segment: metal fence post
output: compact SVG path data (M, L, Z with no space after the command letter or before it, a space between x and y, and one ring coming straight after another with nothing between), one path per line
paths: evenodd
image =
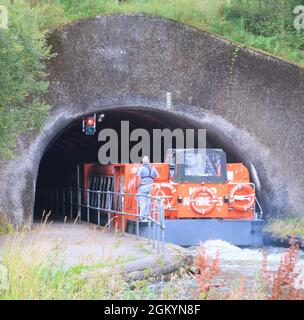
M139 236L139 217L140 219L139 214L139 208L138 197L136 194L136 230L137 240Z
M100 226L100 221L101 209L100 211L101 205L101 193L99 190L97 194L98 200L98 226Z
M163 203L163 199L161 200L161 204L162 205L158 206L157 215L157 253L160 253L160 237L161 223L162 207Z
M81 191L82 190L78 189L77 196L77 216L79 220L80 222L81 220L82 205L81 196Z
M80 180L80 168L78 164L77 166L77 216L79 220L80 221L81 221L82 205L81 197Z
M153 198L153 205L151 206L151 210L149 214L148 221L148 244L151 244L152 238L152 220L153 216L152 213L155 207L155 201L158 200Z
M108 220L107 224L108 226L109 231L111 228L111 212L112 198L112 194L110 190L109 192L108 190L107 195L109 198L107 210Z
M86 200L87 208L87 221L89 224L90 220L90 207L89 209L90 203L90 192L91 191L87 190L87 200L86 198L87 202Z
M154 250L155 248L156 232L155 219L155 210L153 210L152 213L152 246Z
M162 254L166 253L165 252L165 218L164 207L164 203L163 201L161 208L162 206L161 213L161 230L162 246Z
M125 195L123 191L121 194L122 198L121 202L122 210L122 233L124 236L125 229L124 231L125 224L124 209L125 209L124 206L125 199L124 198Z

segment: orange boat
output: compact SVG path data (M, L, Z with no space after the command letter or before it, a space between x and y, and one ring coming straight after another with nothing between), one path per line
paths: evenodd
M197 245L201 241L212 239L221 239L240 246L262 246L262 211L257 202L254 184L250 182L249 170L241 163L227 163L225 151L217 149L207 149L202 153L195 149L172 150L164 163L152 163L159 173L159 177L154 180L151 196L163 199L165 226L165 240L174 243L185 246ZM133 233L138 219L136 215L138 206L136 198L136 175L141 164L116 164L104 166L93 164L84 164L84 189L107 192L113 192L114 197L106 207L112 209L108 218L117 220L117 227ZM115 213L117 209L115 194L124 194L123 210L125 217ZM147 223L140 223L140 234L146 237L148 230ZM96 196L89 201L96 203ZM104 198L98 201L109 201Z

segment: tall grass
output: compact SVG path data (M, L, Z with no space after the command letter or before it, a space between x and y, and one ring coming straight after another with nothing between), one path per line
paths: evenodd
M65 265L60 246L51 249L47 240L42 235L44 230L39 237L31 237L28 232L23 231L10 237L2 250L2 265L8 270L8 288L5 290L0 290L0 300L23 299L37 300L52 299L112 299L119 298L122 294L125 283L119 275L107 272L101 273L97 273L93 280L81 277L82 271L91 270L95 268L105 267L115 264L114 260L108 259L102 264L88 266L84 265L76 265L69 267Z
M55 300L96 299L100 300L117 299L156 299L160 298L177 299L181 297L181 293L185 286L183 278L173 275L170 281L158 292L153 289L154 280L144 280L131 282L118 273L113 272L113 267L121 263L121 259L117 258L109 258L108 255L97 264L79 264L68 266L65 261L62 248L59 241L55 246L50 246L50 242L44 235L47 228L51 228L51 224L44 222L38 227L39 231L34 231L35 235L32 237L32 231L23 230L13 235L6 236L6 244L1 248L0 265L0 300ZM8 284L6 288L1 288L1 279L3 267L7 270ZM194 280L193 276L189 276L189 280Z
M296 270L298 248L293 242L289 249L283 254L276 270L270 270L267 266L267 256L265 255L261 267L261 271L254 286L245 290L246 278L241 276L237 283L229 283L223 280L223 275L220 265L220 258L218 254L213 258L207 255L203 244L198 250L193 270L183 269L176 273L171 275L167 281L161 281L161 286L157 286L154 281L146 280L128 282L120 275L111 271L119 261L107 258L95 265L86 265L82 264L67 266L64 261L60 245L50 248L48 240L43 235L44 228L48 226L42 226L39 236L31 237L31 233L23 231L7 237L7 244L1 249L0 269L7 268L8 285L5 289L0 286L0 300L25 299L37 300L54 299L58 300L77 299L200 299L208 300L219 299L233 300L252 299L304 299L303 283L299 277L301 270Z

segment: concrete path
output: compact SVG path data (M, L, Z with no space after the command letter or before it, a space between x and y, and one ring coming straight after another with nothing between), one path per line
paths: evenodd
M185 255L185 250L177 246L170 244L166 244L166 250L164 255L157 254L155 249L153 250L152 245L148 243L148 239L142 238L138 238L134 235L128 234L115 233L96 226L91 224L81 223L74 224L68 223L53 223L45 225L35 224L32 231L26 232L22 235L23 246L28 247L33 247L38 246L43 254L58 252L58 260L62 261L66 267L78 265L97 265L106 266L109 261L115 261L115 270L120 273L124 270L128 270L139 279L143 276L136 276L137 269L142 274L143 269L149 269L153 273L150 269L155 269L155 274L167 273L176 271L186 260ZM5 247L16 240L16 236L2 236L0 239L0 256L4 253ZM119 271L116 267L119 266Z

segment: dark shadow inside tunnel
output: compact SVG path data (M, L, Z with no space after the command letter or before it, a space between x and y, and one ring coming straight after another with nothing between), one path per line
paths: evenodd
M188 119L183 116L167 112L154 109L129 108L123 107L106 110L96 113L98 119L100 115L103 115L102 122L96 121L96 131L95 135L86 135L82 130L82 118L76 119L66 128L50 143L45 152L40 164L36 185L34 213L34 221L40 221L42 217L43 213L50 213L49 219L63 221L65 218L70 216L70 199L74 198L70 196L71 188L77 188L77 167L85 163L98 163L98 151L102 144L98 139L98 133L103 129L110 128L116 130L120 139L121 121L129 121L130 132L135 129L141 128L146 129L151 135L152 129L163 129L167 128L173 130L178 128L183 129L207 129L207 147L223 149L226 153L228 162L246 162L239 151L233 147L232 141L227 141L220 133L204 124ZM130 142L130 149L138 142ZM119 138L118 150L122 149ZM197 137L195 137L195 147L197 144ZM150 150L151 156L154 151ZM175 147L173 139L173 148ZM153 145L151 140L151 149Z

